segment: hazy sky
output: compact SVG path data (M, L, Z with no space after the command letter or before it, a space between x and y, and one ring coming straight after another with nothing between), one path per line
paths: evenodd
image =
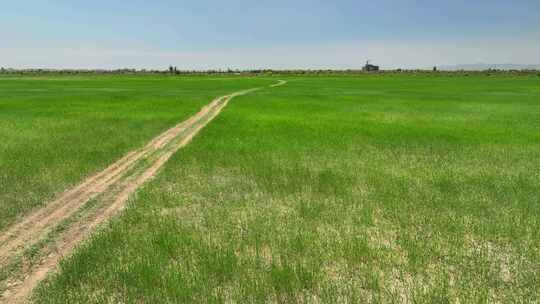
M172 64L182 69L233 68L359 68L368 58L385 68L412 67L482 62L532 64L540 64L540 0L377 0L220 0L152 0L95 0L89 1L65 0L4 1L0 6L0 66L9 67L90 68L164 68Z

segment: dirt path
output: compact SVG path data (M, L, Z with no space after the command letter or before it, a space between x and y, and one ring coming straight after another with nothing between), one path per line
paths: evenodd
M258 90L258 88L243 91L217 98L193 116L155 138L145 146L128 154L101 172L91 177L72 189L67 191L44 207L30 214L0 234L0 267L4 275L0 278L1 303L21 303L27 300L36 286L52 271L56 270L58 263L62 257L69 255L78 244L87 238L101 224L120 212L125 206L130 196L142 185L157 174L162 167L175 152L189 143L200 130L216 117L232 98ZM271 87L286 84L281 81ZM38 250L37 254L25 254L29 252Z
M277 83L269 86L272 87L278 87L286 84L288 82L283 80L278 80L278 83Z

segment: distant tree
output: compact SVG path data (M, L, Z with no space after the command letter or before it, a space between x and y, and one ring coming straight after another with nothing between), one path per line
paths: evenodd
M175 71L174 70L173 66L169 66L169 71L171 74Z
M437 67L435 65L433 68L434 73L435 72L437 71Z

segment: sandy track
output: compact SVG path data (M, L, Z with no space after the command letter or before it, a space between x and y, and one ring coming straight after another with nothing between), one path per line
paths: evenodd
M175 152L189 143L197 133L216 117L232 98L249 93L259 89L252 89L224 96L216 99L193 116L155 138L144 147L128 154L101 172L89 178L79 185L65 192L44 207L28 215L0 235L0 268L6 268L13 264L15 260L20 259L24 252L46 240L55 244L41 247L38 260L31 261L26 268L13 271L3 281L4 292L0 300L4 303L22 303L30 296L32 291L50 272L55 270L61 258L70 254L77 245L84 240L101 224L115 215L124 208L130 196L142 185L157 174L159 170ZM96 200L98 208L83 208L90 200ZM70 220L67 228L55 234L55 229ZM284 85L280 82L275 85Z
M278 87L286 84L288 82L283 80L277 80L279 81L275 84L269 86L272 87Z

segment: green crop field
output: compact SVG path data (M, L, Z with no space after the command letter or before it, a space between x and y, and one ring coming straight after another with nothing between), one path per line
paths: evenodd
M191 115L213 98L231 91L249 88L270 81L198 78L182 79L155 76L151 77L108 76L26 77L0 76L0 231L20 215L32 208L44 204L57 193L80 181L85 177L111 163L128 151L147 142L162 131Z
M192 114L217 96L255 87L265 88L236 98L185 147L174 154L156 178L141 187L130 199L127 209L104 226L70 256L61 261L59 271L44 281L32 296L35 303L390 303L395 302L444 303L539 302L540 294L540 77L501 75L374 74L357 76L223 77L121 76L0 78L0 230L58 193L104 167ZM284 86L268 88L279 79L288 81Z

